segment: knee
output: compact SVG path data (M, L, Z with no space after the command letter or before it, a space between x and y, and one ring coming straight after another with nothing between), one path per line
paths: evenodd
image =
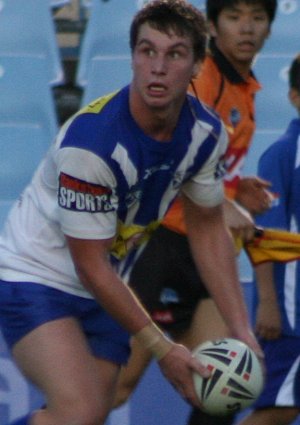
M80 399L71 404L67 410L67 412L70 422L66 422L66 423L82 425L100 425L104 424L109 412L110 408L110 403L102 398L96 397L90 394L88 397L84 397Z

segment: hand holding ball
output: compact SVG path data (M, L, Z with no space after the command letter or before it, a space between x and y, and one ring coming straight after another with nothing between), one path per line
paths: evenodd
M211 372L211 377L207 379L203 378L195 372L193 376L195 388L202 405L202 410L209 414L221 416L234 413L249 407L258 397L263 389L264 379L263 371L260 363L255 353L244 343L238 340L229 338L219 340L206 342L198 346L193 353L200 361L208 367Z

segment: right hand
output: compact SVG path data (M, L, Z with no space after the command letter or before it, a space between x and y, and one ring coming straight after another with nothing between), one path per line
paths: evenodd
M201 408L201 404L195 390L192 374L195 371L205 378L209 378L210 373L206 367L197 360L187 348L182 345L174 343L172 349L159 361L159 365L163 374L174 387L179 392L183 398L195 407Z
M251 328L248 328L240 327L238 323L237 326L231 336L238 339L242 341L246 344L254 351L258 358L260 362L263 372L265 374L264 353L257 340Z

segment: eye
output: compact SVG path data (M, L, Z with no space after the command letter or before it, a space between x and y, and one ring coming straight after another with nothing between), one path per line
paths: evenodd
M256 15L252 18L256 21L263 22L268 20L267 16L264 14L260 14Z
M184 54L182 51L178 50L174 50L169 53L170 58L176 60L181 58L185 55Z
M170 56L174 59L176 59L180 57L182 55L177 51L172 51L171 53L170 51Z
M227 14L227 19L232 20L230 21L235 21L239 19L239 15L235 13L229 13L231 14Z
M150 48L149 48L145 50L147 51L146 52L147 56L152 57L156 54L155 53L154 49Z

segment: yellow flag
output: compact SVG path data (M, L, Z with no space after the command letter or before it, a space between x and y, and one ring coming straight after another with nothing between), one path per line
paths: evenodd
M300 259L300 234L276 229L270 229L266 228L262 229L257 228L255 237L252 241L245 244L244 248L252 264L257 265L261 263L269 261L280 262L288 262Z

